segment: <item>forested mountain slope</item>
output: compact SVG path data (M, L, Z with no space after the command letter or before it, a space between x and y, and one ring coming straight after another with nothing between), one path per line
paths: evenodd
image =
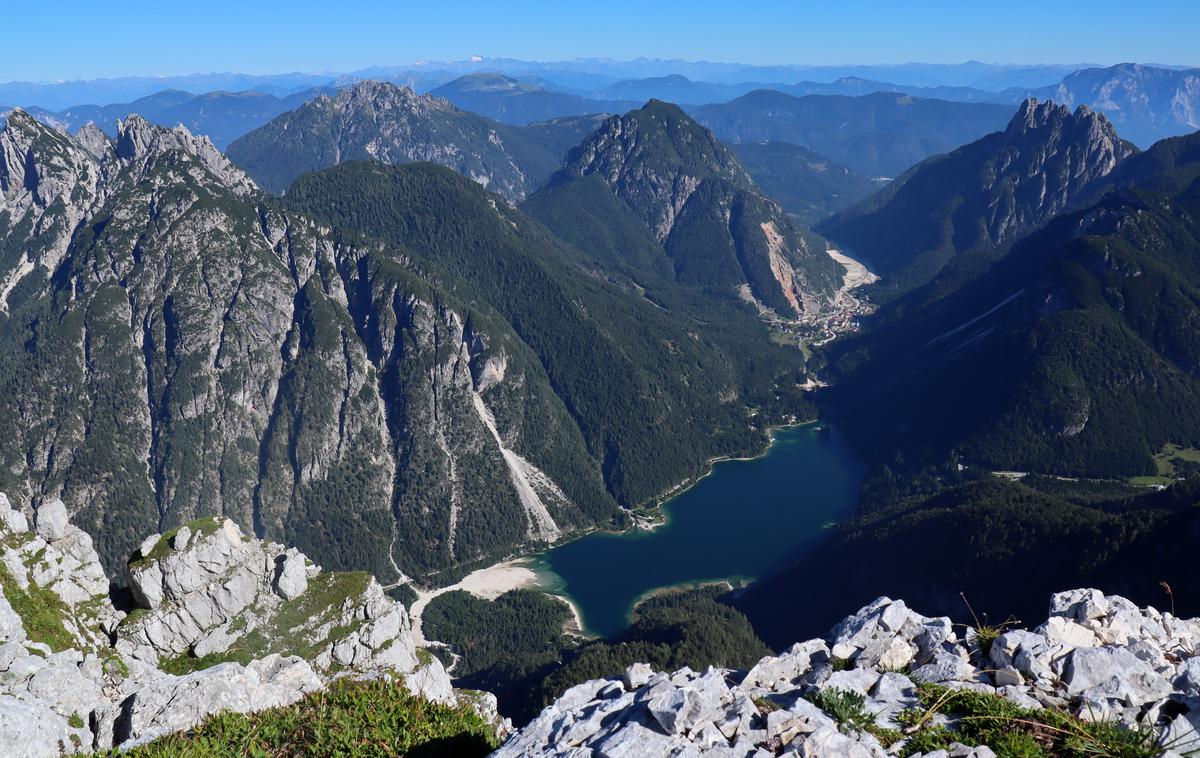
M881 183L858 173L802 146L779 142L739 143L730 146L733 152L764 193L776 201L802 224L812 226L836 212L851 206L880 189Z
M971 625L973 608L980 620L993 625L1036 617L1043 599L1058 587L1091 583L1107 592L1120 592L1141 603L1160 605L1174 602L1158 583L1167 581L1179 603L1177 612L1184 616L1197 613L1200 591L1193 568L1194 541L1200 527L1200 490L1194 482L1093 507L1001 479L965 483L928 498L907 498L837 526L830 539L773 576L756 582L732 602L749 616L758 634L771 645L786 646L797 634L818 633L837 621L844 605L869 602L882 593L891 596L904 593L913 603ZM838 583L812 581L818 575L838 576Z
M452 171L426 164L392 167L376 163L354 162L301 177L285 195L288 205L338 225L407 247L418 259L454 273L464 282L457 295L470 302L488 303L507 321L544 367L553 391L571 414L610 493L624 506L647 503L703 468L711 457L755 449L765 443L765 426L806 407L795 384L803 378L803 360L799 352L773 345L754 311L738 301L716 302L667 281L637 287L628 279L600 271L586 254L559 241L540 225ZM529 423L528 434L537 434L538 425Z
M1194 138L1178 138L1152 151L1162 160L1148 161L1164 168L1155 178L1143 173L1132 188L1116 189L1089 208L1055 218L1041 230L1017 242L1007 256L950 296L915 309L838 348L833 365L844 381L832 394L846 422L872 454L889 458L898 449L911 461L941 459L952 451L996 469L1107 477L1156 473L1152 457L1168 442L1186 447L1200 445L1200 350L1194 326L1200 315L1200 186L1195 163L1163 157L1187 155Z

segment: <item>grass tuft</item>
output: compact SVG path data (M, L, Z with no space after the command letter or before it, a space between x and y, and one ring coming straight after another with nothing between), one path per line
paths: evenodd
M1060 710L1049 708L1035 710L1024 708L994 693L950 689L942 685L920 684L917 691L922 707L901 714L902 732L908 739L901 754L909 755L947 749L954 742L970 745L988 745L1001 758L1153 758L1161 753L1163 749L1154 730L1149 728L1128 729L1116 723L1086 721ZM953 730L932 722L939 715L949 718L954 726Z
M811 699L813 704L825 712L842 726L861 731L869 731L874 725L874 720L865 710L865 696L860 693L853 691L833 688L820 691L814 694Z
M249 714L221 713L210 717L189 732L167 736L128 751L101 754L113 758L118 755L128 758L224 758L228 756L333 756L341 758L365 758L377 756L409 756L417 758L485 756L498 745L493 729L476 713L467 706L450 707L433 703L409 692L401 682L390 680L355 681L342 679L292 705Z

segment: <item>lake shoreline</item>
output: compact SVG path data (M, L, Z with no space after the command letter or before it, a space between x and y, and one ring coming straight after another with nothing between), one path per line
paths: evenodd
M542 591L571 598L585 617L587 633L608 637L627 627L634 606L656 596L715 584L735 588L762 576L801 545L819 537L829 525L855 512L862 467L841 436L821 434L820 419L778 426L769 429L770 446L750 456L713 456L704 473L673 489L675 494L661 502L662 517L653 529L637 526L622 530L596 530L537 554Z
M766 445L756 454L742 456L726 455L716 456L707 460L702 473L685 479L658 497L653 506L646 506L644 510L653 510L661 516L661 520L653 522L647 526L641 526L637 521L636 512L630 511L631 516L635 519L635 525L625 530L596 530L601 533L622 534L635 529L646 531L652 531L668 524L669 519L663 509L668 502L686 493L711 475L717 464L728 462L746 462L758 460L768 455L773 447L777 433L820 423L820 418L766 427L768 439Z

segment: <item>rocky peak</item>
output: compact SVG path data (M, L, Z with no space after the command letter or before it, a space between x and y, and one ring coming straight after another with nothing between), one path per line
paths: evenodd
M190 727L217 711L243 712L290 704L338 676L394 677L428 699L451 704L458 699L441 664L430 655L418 659L404 606L388 598L376 581L365 574L324 573L296 550L246 537L229 519L202 519L167 533L146 538L130 563L129 572L136 608L118 610L108 598L109 585L87 534L71 524L62 501L45 502L36 512L33 529L25 512L0 494L0 701L0 743L23 746L25 755L58 755L70 746L85 751L132 745ZM495 719L494 698L475 696L470 699L485 716Z
M0 313L8 311L10 295L18 283L39 265L48 273L53 271L63 259L75 230L101 194L101 172L98 160L84 147L66 135L38 121L21 109L13 109L0 133L0 214L7 214L8 229L13 229L23 222L31 231L21 247L22 255L9 269L0 273Z
M644 215L656 237L663 241L670 233L678 214L701 182L708 180L724 182L739 190L752 190L753 181L730 151L721 144L712 133L687 116L678 106L652 99L643 108L609 119L567 158L566 173L575 176L598 175L634 209Z
M1065 137L1085 136L1091 141L1103 141L1113 146L1113 151L1122 158L1137 151L1133 147L1122 142L1115 129L1105 116L1084 105L1079 105L1073 113L1069 106L1049 101L1040 102L1035 98L1028 98L1023 102L1005 130L1006 135L1011 139L1045 140L1061 134Z
M1003 133L1001 145L990 166L990 186L983 189L994 196L989 208L988 229L993 243L999 244L1063 211L1093 183L1111 173L1120 162L1137 152L1134 146L1120 138L1113 126L1104 115L1082 105L1073 111L1065 105L1029 98L1023 102Z
M118 123L115 144L116 155L124 164L135 165L145 172L161 158L169 153L177 151L193 158L233 192L243 196L252 194L258 190L247 175L228 160L213 144L207 136L196 136L181 124L171 130L151 123L139 115L133 114Z
M42 123L18 107L8 114L4 129L0 131L0 191L9 205L22 203L27 200L44 206L56 196L54 187L60 188L70 184L77 174L88 165L94 163L94 159L68 136Z
M1008 712L1012 730L1025 731L1048 712L1045 732L1092 721L1110 722L1129 729L1156 728L1165 756L1194 755L1200 744L1200 619L1185 620L1090 588L1054 594L1047 621L1033 630L1004 627L992 642L970 628L960 635L948 617L926 618L899 600L881 597L838 624L826 638L799 642L779 655L765 657L747 672L715 668L656 673L648 664L631 665L622 677L589 681L570 689L500 748L495 758L582 755L788 755L881 758L902 753L907 740L941 741L941 748L923 754L983 758L996 755L989 745L976 745L960 734L951 693L966 690L993 715Z
M115 148L110 138L93 122L89 121L74 136L76 141L83 147L95 158L101 161L110 160L116 156Z
M420 95L408 86L399 86L388 82L365 80L341 91L332 101L339 112L364 112L376 115L401 113L412 115L418 115L433 110L450 110L454 108L447 101L426 95Z

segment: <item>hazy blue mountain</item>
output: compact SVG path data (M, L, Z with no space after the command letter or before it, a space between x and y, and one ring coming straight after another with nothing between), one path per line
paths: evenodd
M607 114L624 112L640 104L628 101L618 102L597 100L548 89L540 85L522 81L501 74L479 73L464 76L431 90L429 94L447 100L463 110L470 111L503 123L522 125L564 117L603 113Z
M1137 149L1122 140L1106 117L1082 106L1073 113L1065 106L1031 100L1024 102L1005 129L919 164L872 197L820 224L819 230L843 248L862 258L884 278L876 290L890 298L931 281L958 255L969 254L986 257L1066 209Z
M179 90L165 90L131 102L103 106L79 105L55 112L38 108L28 109L31 114L46 122L74 132L90 121L111 137L117 135L117 122L133 114L139 115L152 123L168 127L183 124L193 133L207 135L218 148L224 149L233 140L267 122L279 114L295 108L321 94L328 94L336 90L317 87L281 97L256 91L230 92L213 92L197 95Z
M914 97L893 93L878 93L860 97L818 96L795 97L777 91L758 90L726 103L693 107L689 109L695 119L714 131L721 139L734 143L759 142L784 142L804 146L864 175L894 177L925 158L948 151L1004 127L1013 114L1011 106L977 103L959 103Z
M161 77L141 76L55 82L0 82L0 102L9 106L40 107L56 111L81 103L107 104L128 102L169 88L195 92L254 90L280 97L318 86L347 86L366 79L386 80L412 87L422 93L469 73L496 72L585 96L622 81L679 75L698 82L739 85L748 82L785 85L803 81L832 82L847 76L919 87L971 87L995 92L1014 87L1024 90L1053 84L1073 72L1096 64L1038 65L997 65L971 61L960 64L914 64L806 66L797 65L769 66L643 58L634 60L591 59L539 62L502 58L475 57L469 60L370 67L351 72L262 74L219 73Z
M856 173L844 166L801 146L777 142L762 143L742 143L731 146L738 159L761 189L803 224L811 226L835 212L849 207L881 188L880 182Z
M653 99L682 104L700 104L725 102L755 89L764 88L763 83L744 83L722 84L708 82L694 81L680 74L672 74L664 76L641 79L620 81L598 92L595 96L617 100L627 100L643 102Z
M1122 136L1143 147L1163 138L1183 135L1200 129L1200 69L1183 70L1128 63L1105 68L1090 68L1072 73L1056 85L1034 89L1028 93L1041 99L1050 99L1073 107L1084 103L1103 113L1116 125Z
M895 92L920 97L962 102L977 102L1008 103L1013 101L1013 91L995 92L971 87L943 85L933 86L921 86L874 80L851 76L847 76L828 83L808 81L785 85L774 85L769 88L795 96L816 95L837 95L858 96L881 92Z
M252 75L233 73L217 73L176 76L140 76L58 82L14 82L0 83L0 102L11 106L36 107L57 111L83 103L107 104L124 103L171 89L189 92L241 92L252 90L279 96L287 96L304 90L328 85L336 78L336 74L287 73L274 75Z

